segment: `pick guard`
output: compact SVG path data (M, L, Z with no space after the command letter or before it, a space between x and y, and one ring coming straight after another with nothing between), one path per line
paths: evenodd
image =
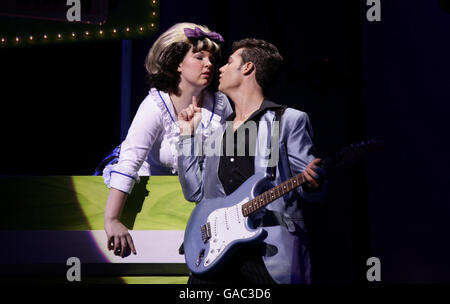
M248 197L239 203L230 207L217 209L210 214L207 219L211 226L211 238L209 241L209 250L205 258L204 265L206 267L213 262L219 257L221 252L222 252L235 241L248 239L253 237L259 232L256 230L250 231L247 224L248 218L245 218L242 214L242 205L250 200Z

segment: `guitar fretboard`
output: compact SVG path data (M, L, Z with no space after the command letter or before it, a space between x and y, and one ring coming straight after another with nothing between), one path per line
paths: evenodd
M275 200L303 184L305 180L303 173L300 173L292 178L269 190L259 195L253 199L242 205L242 209L243 215L246 217L250 215L260 209L264 207Z
M285 194L302 185L306 181L303 172L297 175L279 185L263 193L242 205L242 214L246 217L257 211ZM330 157L329 157L323 161L323 167L327 170L328 168L336 166L341 163L355 161L361 157L364 154L374 148L381 147L381 143L374 140L369 140L369 141L351 145L342 149Z

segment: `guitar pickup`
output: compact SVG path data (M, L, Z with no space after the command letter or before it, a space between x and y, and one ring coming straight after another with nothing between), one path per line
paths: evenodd
M209 222L204 225L201 226L201 233L203 242L206 243L211 237L211 227Z

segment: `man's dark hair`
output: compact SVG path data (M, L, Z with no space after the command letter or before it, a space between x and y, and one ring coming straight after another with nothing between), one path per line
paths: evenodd
M258 39L247 38L234 42L232 46L232 54L239 49L244 48L241 54L242 60L242 65L248 62L252 62L255 66L256 70L256 80L259 86L265 91L275 80L283 61L282 57L275 46L266 41Z

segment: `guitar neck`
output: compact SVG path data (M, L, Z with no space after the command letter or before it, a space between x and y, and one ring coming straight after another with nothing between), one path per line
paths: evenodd
M246 217L256 212L280 197L300 186L306 182L306 180L302 172L286 181L275 187L259 195L253 199L242 205L242 209L243 215Z
M243 215L246 217L250 215L264 207L280 197L300 186L306 182L305 176L301 173L277 186L259 195L242 206ZM367 152L377 148L382 148L382 143L375 140L370 140L366 142L363 141L357 144L352 144L341 149L333 155L324 160L322 167L327 170L343 163L351 163L357 160Z

